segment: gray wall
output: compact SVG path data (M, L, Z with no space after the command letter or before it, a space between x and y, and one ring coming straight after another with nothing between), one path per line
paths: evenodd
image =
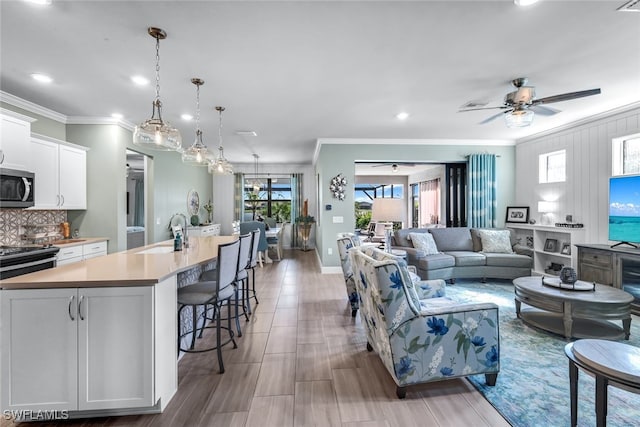
M339 259L336 244L336 236L338 232L349 232L355 229L353 185L354 181L354 161L396 161L445 163L450 162L466 162L468 154L483 153L492 153L500 156L497 160L497 169L498 191L497 206L498 212L505 212L507 206L513 204L515 187L515 147L511 143L483 141L442 141L418 143L406 142L399 140L387 141L379 139L373 140L360 140L356 143L348 139L318 140L321 144L315 166L320 185L318 193L320 211L319 220L316 224L316 246L324 271L334 271L333 267L339 266ZM333 198L329 190L330 179L340 173L346 177L348 184L344 202ZM333 223L333 217L342 217L344 223ZM328 203L333 208L329 211L324 208ZM504 219L497 225L504 226Z

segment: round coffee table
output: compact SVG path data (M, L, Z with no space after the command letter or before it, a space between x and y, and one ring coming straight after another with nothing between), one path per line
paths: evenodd
M577 426L578 407L577 403L578 393L578 368L583 370L595 376L596 382L596 420L597 426L605 426L607 411L607 388L610 383L615 386L624 385L626 390L640 393L640 367L637 362L640 358L640 349L626 344L596 339L583 339L566 345L564 351L569 360L570 393L571 411L571 427Z
M631 302L635 299L632 295L619 289L599 284L595 284L595 290L575 291L544 285L542 276L522 277L514 279L516 315L525 322L541 329L561 335L567 338L596 338L617 339L622 338L629 339L631 319ZM611 321L622 320L622 328ZM526 309L521 309L521 303L531 307ZM579 281L583 285L587 283Z

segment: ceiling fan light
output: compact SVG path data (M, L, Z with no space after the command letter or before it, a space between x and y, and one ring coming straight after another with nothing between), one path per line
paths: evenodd
M510 128L522 127L526 127L530 125L533 121L534 115L533 111L527 110L515 110L512 112L504 115L505 119L506 126Z

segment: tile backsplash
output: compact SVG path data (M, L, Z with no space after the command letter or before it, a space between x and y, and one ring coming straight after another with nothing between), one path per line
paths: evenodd
M57 225L67 220L67 210L35 210L13 209L0 209L0 244L5 245L19 245L29 243L28 241L24 241L21 236L25 234L25 225L46 224Z

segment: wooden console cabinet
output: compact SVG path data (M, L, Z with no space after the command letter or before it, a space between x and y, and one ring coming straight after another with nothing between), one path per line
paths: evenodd
M613 248L603 244L577 244L578 252L578 276L580 280L612 286L630 293L635 297L632 307L632 313L640 316L640 249L620 247Z

